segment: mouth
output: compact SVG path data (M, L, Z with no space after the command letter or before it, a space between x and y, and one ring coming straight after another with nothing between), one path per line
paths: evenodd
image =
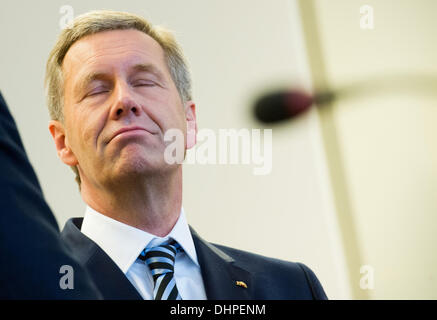
M109 140L108 143L114 139L116 137L122 135L127 135L144 134L144 132L146 132L150 134L152 134L154 133L144 128L136 126L133 127L125 127L120 129L115 132Z

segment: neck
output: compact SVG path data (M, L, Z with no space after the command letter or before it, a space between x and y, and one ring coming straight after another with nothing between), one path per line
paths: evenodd
M142 179L125 179L129 181L118 181L107 186L95 187L91 188L87 181L82 181L81 190L81 194L84 201L95 210L113 219L155 235L162 237L170 233L180 215L182 203L182 171L180 167L173 172L145 177Z

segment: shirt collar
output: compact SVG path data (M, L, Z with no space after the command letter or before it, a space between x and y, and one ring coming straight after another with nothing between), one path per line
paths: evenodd
M104 250L123 272L126 273L144 248L148 246L156 246L166 241L171 238L178 242L192 261L199 267L196 251L190 230L185 215L184 209L182 208L178 219L175 225L169 234L165 237L159 237L123 223L106 216L87 206L81 229L81 232L91 239Z

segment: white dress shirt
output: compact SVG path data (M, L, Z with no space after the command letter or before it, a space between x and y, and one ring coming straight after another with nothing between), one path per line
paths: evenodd
M183 300L206 300L206 295L204 285L193 240L188 226L183 208L182 208L177 222L171 232L165 237L159 237L131 226L125 224L104 215L87 206L81 229L81 232L91 239L104 250L107 254L123 272L145 300L153 300L153 277L146 263L137 258L145 247L151 247L159 245L171 238L177 241L183 249L183 252L178 252L176 256L174 272L176 284Z

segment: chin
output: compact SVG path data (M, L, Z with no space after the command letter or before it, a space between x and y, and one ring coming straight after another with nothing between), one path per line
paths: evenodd
M145 148L136 144L130 144L122 149L118 157L112 158L115 160L111 166L112 176L117 177L121 179L131 177L138 179L141 175L149 176L155 174L161 174L169 171L173 169L174 171L174 165L170 165L166 163L163 154L159 148Z
M131 177L137 179L141 176L149 176L158 174L162 174L174 170L175 166L169 165L160 157L152 158L154 157L131 157L118 164L116 167L117 172L114 174L117 176L126 178Z

